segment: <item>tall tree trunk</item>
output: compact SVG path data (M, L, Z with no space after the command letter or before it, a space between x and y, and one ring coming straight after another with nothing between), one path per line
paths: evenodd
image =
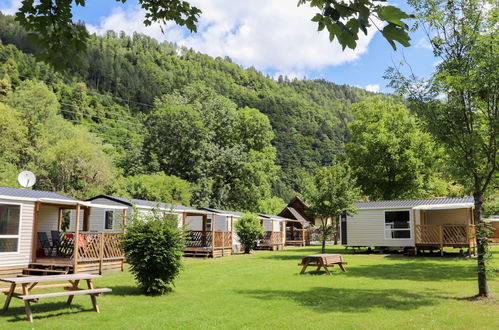
M477 241L477 251L478 281L479 297L489 297L489 292L487 282L485 256L486 250L486 246L484 246L482 237L483 233L478 233L476 241ZM475 207L474 212L475 222L477 230L482 230L483 226L482 227L483 222L481 217L482 209L482 202L483 194L481 191L479 182L475 183L474 201Z
M323 235L322 238L322 244L321 253L323 254L325 253L326 245L326 239L327 239L326 235Z

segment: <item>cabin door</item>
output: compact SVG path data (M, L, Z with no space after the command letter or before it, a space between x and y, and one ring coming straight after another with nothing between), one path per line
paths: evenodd
M342 214L340 217L341 231L341 243L342 245L346 245L347 243L347 218L346 214Z

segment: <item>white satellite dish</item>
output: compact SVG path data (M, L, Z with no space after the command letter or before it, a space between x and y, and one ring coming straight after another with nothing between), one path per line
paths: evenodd
M32 172L28 171L22 171L18 176L18 182L21 186L25 188L29 188L33 186L36 182L36 177Z

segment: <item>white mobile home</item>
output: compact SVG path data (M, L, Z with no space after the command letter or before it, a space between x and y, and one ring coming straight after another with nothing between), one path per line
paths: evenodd
M232 254L232 225L228 214L219 214L216 212L208 210L199 210L181 205L164 203L137 199L130 199L121 197L106 195L100 195L88 200L94 203L104 203L119 206L126 207L128 214L132 214L135 209L142 214L147 214L155 210L176 215L178 219L178 226L187 229L187 239L185 253L186 256L203 256L220 257ZM94 212L96 226L111 231L121 228L120 221L115 221L123 217L119 214L115 214L112 209L102 209L98 212Z
M473 236L475 223L473 215L474 206L472 197L464 198L444 198L363 202L356 203L357 213L352 216L341 216L341 240L343 245L350 247L407 248L414 248L416 252L425 249L439 249L443 255L443 247L456 247L474 249L476 244Z
M6 187L0 187L0 275L33 274L52 274L82 271L103 272L122 269L123 263L123 254L118 243L120 233L89 232L89 228L93 226L91 218L91 210L103 207L114 207L109 205L100 205L82 201L56 193L52 192ZM72 210L77 214L76 221L81 226L68 225L66 213Z

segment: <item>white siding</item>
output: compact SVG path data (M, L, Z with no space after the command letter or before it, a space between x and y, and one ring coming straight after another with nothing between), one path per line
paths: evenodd
M44 206L43 204L40 208L38 227L38 232L46 232L49 240L51 239L51 231L56 229L57 231L58 227L59 207L53 206Z
M116 232L120 232L122 223L123 211L118 209L111 209L97 208L95 207L90 209L89 224L89 231L95 231ZM126 207L124 204L117 202L104 198L99 198L91 201L96 204L101 204L113 206ZM114 211L113 229L105 230L105 211ZM70 214L70 223L69 230L74 232L75 228L76 211L72 210ZM82 209L80 212L80 230L83 230L84 211ZM128 216L133 210L130 206L127 210Z
M19 249L17 252L7 253L0 253L0 267L28 265L31 261L32 244L33 234L34 206L34 202L5 200L0 200L0 203L11 204L20 204L21 208L21 212L20 216L21 218L19 231L20 235L19 244Z
M385 239L385 219L384 214L385 210L364 210L360 209L354 216L347 216L347 246L376 246L397 247L414 246L414 234L412 229L413 213L410 209L411 219L411 239Z

